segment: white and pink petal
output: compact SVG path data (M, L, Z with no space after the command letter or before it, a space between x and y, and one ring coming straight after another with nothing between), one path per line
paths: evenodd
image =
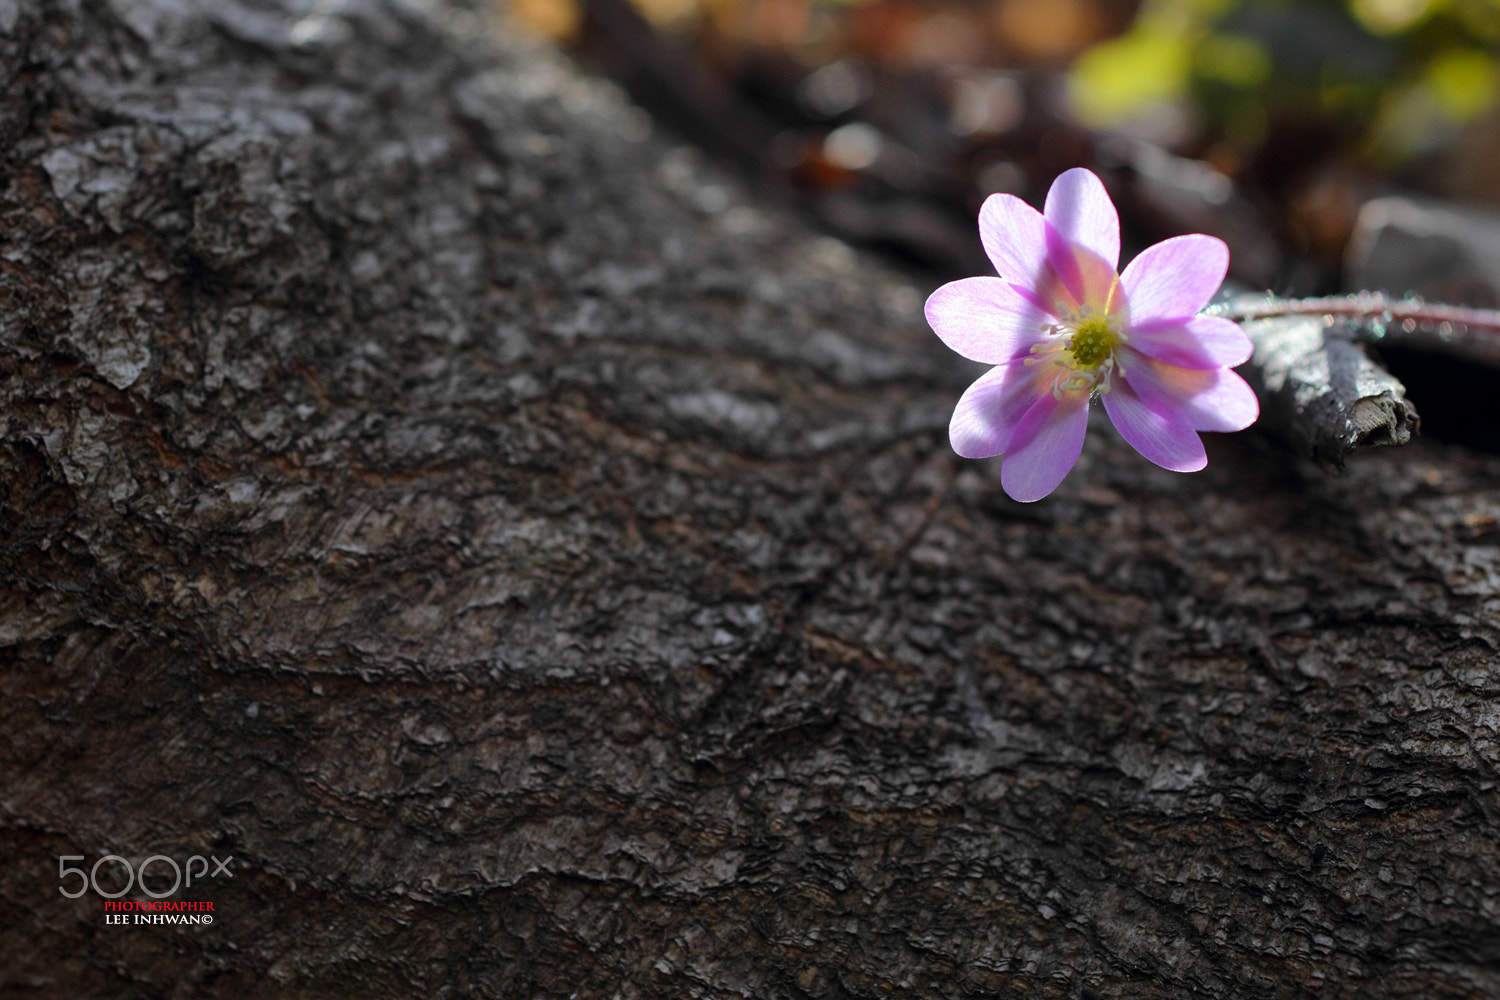
M1159 362L1127 348L1121 352L1115 379L1123 378L1141 399L1153 409L1196 430L1224 432L1244 430L1259 417L1259 404L1254 392L1243 378L1227 368L1209 369L1190 369Z
M999 276L1010 282L1029 287L1045 282L1048 270L1045 224L1042 214L1018 197L1008 194L993 194L982 204L979 215L980 236L985 250Z
M951 282L936 290L927 300L925 314L929 324L940 339L951 349L967 358L985 363L1000 364L1028 354L1031 346L1045 340L1044 325L1056 322L1056 318L1002 279L993 277L972 277Z
M1060 236L1068 242L1089 251L1105 263L1112 274L1117 266L1120 252L1120 229L1118 213L1102 183L1096 175L1084 168L1073 168L1062 173L1052 183L1045 201L1043 215Z
M1108 393L1102 395L1104 406L1112 422L1123 438L1146 459L1168 470L1180 472L1199 471L1207 465L1207 456L1199 436L1190 425L1180 420L1175 412L1165 412L1146 403L1124 379L1117 379Z
M1023 358L995 367L971 384L959 400L950 422L950 442L956 454L968 458L987 458L1006 452L1016 426L1040 396L1051 398L1051 383L1059 371L1052 365L1025 365Z
M1070 241L1048 223L1046 229L1051 282L1044 281L1036 286L1037 293L1075 313L1085 306L1103 315L1111 314L1116 310L1118 278L1114 266L1088 247Z
M1238 324L1222 317L1210 316L1197 316L1187 319L1156 320L1132 325L1128 332L1129 347L1160 361L1183 368L1206 369L1237 366L1248 360L1253 352L1253 344Z
M1120 280L1132 327L1154 320L1186 319L1198 313L1218 291L1227 272L1229 254L1227 246L1217 238L1200 233L1176 237L1153 245L1134 258L1121 275Z
M1050 391L1035 401L1015 427L1001 465L1001 485L1008 495L1019 502L1033 502L1051 494L1074 466L1080 456L1087 428L1089 392L1074 389L1055 397Z

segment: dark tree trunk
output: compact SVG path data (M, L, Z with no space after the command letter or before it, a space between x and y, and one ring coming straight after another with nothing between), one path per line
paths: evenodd
M610 87L582 79L549 54L483 35L478 16L366 0L322 6L262 0L0 0L0 359L4 413L0 741L0 980L13 996L1479 997L1500 995L1500 677L1500 460L1429 442L1358 458L1335 480L1247 435L1213 441L1206 473L1179 477L1147 465L1100 425L1072 477L1049 501L1022 507L1000 492L996 465L955 459L944 426L966 371L924 329L920 291L762 207L655 138ZM104 898L58 872L109 856L232 857L231 870L168 897L215 904L212 925L108 926Z

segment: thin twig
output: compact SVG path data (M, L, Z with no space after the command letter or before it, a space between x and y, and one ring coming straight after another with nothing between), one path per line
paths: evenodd
M1443 353L1500 368L1500 311L1429 303L1415 297L1395 298L1380 293L1364 292L1351 295L1296 299L1253 296L1242 296L1211 306L1207 311L1239 322L1297 315L1327 317L1328 321L1352 320L1358 323L1358 340Z

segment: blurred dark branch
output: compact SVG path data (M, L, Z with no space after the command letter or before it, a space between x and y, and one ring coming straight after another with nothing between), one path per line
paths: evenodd
M767 149L779 130L775 122L738 97L728 85L688 51L665 41L627 0L581 0L585 16L584 36L577 47L623 85L634 99L662 119L665 124L689 136L715 154L748 170L757 171Z

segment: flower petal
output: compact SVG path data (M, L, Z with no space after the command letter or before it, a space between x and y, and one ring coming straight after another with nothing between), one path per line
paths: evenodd
M1044 206L1045 218L1065 240L1087 249L1106 263L1112 275L1118 263L1120 248L1120 230L1118 213L1102 183L1096 175L1084 168L1074 168L1061 173L1051 185Z
M1056 322L1055 318L1001 279L992 277L973 277L948 283L938 289L928 298L925 309L926 318L936 334L947 346L966 358L997 365L1026 355L1032 345L1044 340L1043 325Z
M1085 305L1104 316L1115 312L1117 276L1113 265L1089 248L1070 241L1048 221L1045 230L1050 268L1046 275L1052 281L1035 286L1045 301L1057 304L1075 312Z
M1004 453L1020 420L1041 396L1051 397L1050 385L1058 370L1052 365L1025 365L1023 358L995 367L971 384L956 405L950 424L950 441L955 453L967 458L986 458Z
M1073 467L1080 456L1087 427L1089 393L1075 390L1062 393L1060 400L1049 391L1035 402L1016 425L1001 465L1001 484L1007 494L1019 502L1034 502L1050 494Z
M1254 392L1242 378L1229 369L1194 370L1158 362L1127 347L1120 356L1116 377L1124 379L1147 406L1171 419L1201 431L1239 431L1253 424L1259 415L1259 404Z
M1183 368L1204 369L1238 366L1248 360L1253 352L1253 344L1238 324L1222 317L1210 316L1197 316L1187 320L1159 320L1132 326L1127 334L1130 347L1160 361Z
M1010 282L1033 288L1044 282L1048 273L1045 223L1041 213L1017 197L1007 194L995 194L987 198L980 209L979 224L982 243L999 276Z
M1207 457L1200 438L1191 426L1176 419L1177 413L1160 411L1144 402L1125 379L1117 379L1109 392L1103 394L1103 403L1111 420L1124 439L1146 459L1170 471L1189 472L1201 470L1207 463Z
M1202 234L1193 234L1173 238L1151 246L1131 261L1120 277L1132 326L1160 319L1185 319L1194 315L1206 305L1222 284L1229 262L1228 248L1220 239Z

